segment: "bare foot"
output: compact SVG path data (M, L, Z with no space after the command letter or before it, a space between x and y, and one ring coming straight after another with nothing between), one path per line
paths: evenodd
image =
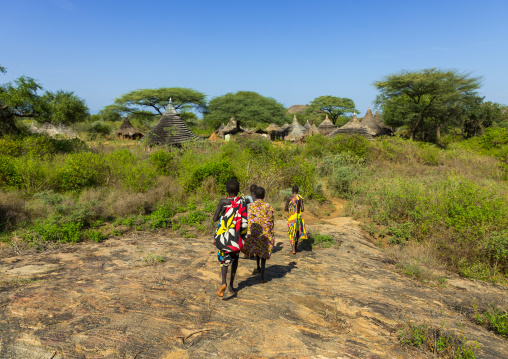
M265 279L263 278L261 278L260 281L260 283L265 283Z
M228 288L228 294L234 294L235 292L234 288L230 286Z
M256 269L253 270L252 275L255 275L259 273L260 271L260 270L256 268Z
M224 295L225 289L226 291L227 286L226 284L222 284L221 288L220 289L217 293L217 294L219 297L223 297Z
M296 254L296 251L291 251L290 253L294 255Z

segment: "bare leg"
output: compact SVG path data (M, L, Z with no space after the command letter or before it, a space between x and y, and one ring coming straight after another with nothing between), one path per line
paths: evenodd
M300 236L299 230L298 232L297 230L296 235L294 249L295 253L296 253L298 249L297 249Z
M231 270L230 283L228 291L230 292L234 292L233 285L236 274L237 269L238 265L238 255L236 258L232 260L231 265Z
M223 297L224 295L224 291L226 290L227 286L226 282L228 270L228 267L226 266L222 266L221 268L222 284L220 289L217 294L219 297Z
M261 283L265 283L265 276L264 278L265 270L266 260L265 258L261 258L261 266L260 270L261 276L260 281Z
M257 268L253 270L252 274L255 275L259 273L260 271L260 257L258 256L256 256Z

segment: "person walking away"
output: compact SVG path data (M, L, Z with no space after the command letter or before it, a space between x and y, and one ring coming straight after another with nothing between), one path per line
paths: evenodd
M296 254L299 239L307 239L307 235L304 222L301 217L301 213L304 212L304 198L298 194L299 188L296 184L292 188L292 196L287 199L285 206L285 211L289 211L288 220L288 231L291 247L291 254Z
M234 289L233 285L238 265L238 259L240 250L242 249L247 231L247 214L245 200L243 197L238 197L240 186L239 182L234 179L226 182L226 190L229 197L219 200L213 219L214 222L219 221L214 238L214 242L218 250L218 259L221 265L222 284L217 295L222 298L227 287L227 277L229 264L231 267L231 272L228 292L234 293Z
M264 202L265 194L265 189L257 186L254 190L255 201L251 204L248 215L248 229L244 249L251 256L256 255L257 267L252 274L260 273L260 282L265 284L265 270L266 260L270 259L274 243L274 211L269 203Z

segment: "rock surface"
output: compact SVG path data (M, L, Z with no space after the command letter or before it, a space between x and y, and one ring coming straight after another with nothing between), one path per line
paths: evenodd
M446 287L427 286L400 275L381 251L369 241L352 218L338 217L321 221L309 220L309 230L333 235L337 244L327 248L304 246L296 256L290 255L284 220L276 222L276 245L272 257L267 263L267 283L263 284L252 273L256 261L241 257L236 281L237 293L221 300L216 294L220 283L218 261L210 238L186 239L163 233L155 234L137 232L98 244L87 243L62 247L59 251L5 258L0 261L0 359L29 358L61 359L76 358L240 358L424 358L426 354L400 345L396 326L408 320L425 320L438 326L445 322L446 328L479 343L478 358L508 358L508 341L472 323L465 315L474 299L487 302L500 302L507 297L506 288L454 277L449 278Z

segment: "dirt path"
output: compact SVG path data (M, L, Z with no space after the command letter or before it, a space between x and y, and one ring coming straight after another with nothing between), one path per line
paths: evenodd
M473 324L463 315L475 297L493 301L508 297L505 288L450 276L445 288L424 286L397 273L379 249L369 242L353 219L338 216L339 211L324 219L307 214L309 230L333 235L338 244L328 248L307 247L295 256L290 256L285 221L276 222L276 245L273 256L267 263L267 283L261 285L257 277L250 275L256 263L249 259L241 259L237 277L238 292L233 296L220 299L215 295L220 283L218 262L210 238L189 239L173 238L168 234L135 233L99 244L90 243L68 246L58 252L2 259L0 266L0 358L67 358L245 358L423 358L424 354L407 350L398 343L395 326L408 319L425 319L439 326L444 321L447 329L458 331L480 344L479 358L508 358L508 341ZM159 255L166 261L159 262Z

